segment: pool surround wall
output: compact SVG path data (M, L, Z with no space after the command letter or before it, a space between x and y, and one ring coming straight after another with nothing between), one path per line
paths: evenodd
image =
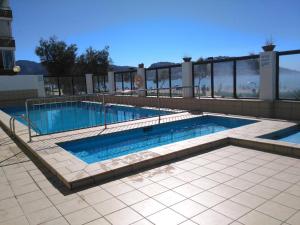
M284 119L294 121L300 121L300 101L278 100L270 101L255 99L235 99L213 98L203 98L199 99L195 98L160 98L160 102L162 107L174 109L188 110L197 111L229 114L265 118ZM147 97L106 95L105 98L108 103L124 104L140 106L158 107L157 97ZM26 92L31 92L30 89L18 92L13 91L3 95L3 98L0 97L0 107L10 106L24 104L26 99L30 98L37 97L37 92L33 93L23 93ZM69 101L68 97L58 97L56 98L46 98L42 100L46 103L55 102L58 98L61 101ZM89 101L101 101L102 99L101 93L97 98L94 94L83 98ZM76 96L76 98L80 98L80 96Z
M264 118L285 119L285 120L300 121L300 101L282 101L284 100L276 101L266 101L255 99L232 99L210 98L203 98L199 99L193 98L160 98L161 106L168 108L175 109L182 109L186 110L207 112L248 116ZM110 95L105 97L109 102L121 104L129 104L139 106L146 106L157 107L157 98L153 97L146 97L124 96L114 96Z
M24 106L26 99L32 98L36 98L38 97L38 93L36 89L28 89L26 90L16 90L8 91L10 90L4 91L0 91L0 107L21 106Z

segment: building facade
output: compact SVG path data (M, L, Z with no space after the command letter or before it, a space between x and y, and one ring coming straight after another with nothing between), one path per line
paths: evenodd
M0 75L7 75L14 74L13 70L15 65L15 40L13 39L12 30L12 22L13 18L12 11L9 4L9 0L0 0Z

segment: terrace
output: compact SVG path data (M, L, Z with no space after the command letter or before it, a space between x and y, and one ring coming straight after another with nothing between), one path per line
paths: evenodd
M300 119L299 84L299 70L285 67L291 62L299 60L300 50L281 52L264 52L258 55L194 62L189 61L174 65L155 68L138 68L127 71L113 72L100 76L88 74L84 76L0 76L1 107L0 114L1 133L0 146L0 206L1 211L0 224L202 224L280 224L297 225L300 219L300 159L300 143L286 142L272 136L297 127ZM93 144L102 158L96 158ZM76 150L68 150L69 146L75 146ZM113 145L104 141L115 140Z

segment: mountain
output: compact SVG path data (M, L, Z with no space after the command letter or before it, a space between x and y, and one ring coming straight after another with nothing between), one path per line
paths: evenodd
M18 60L17 62L16 60L16 65L21 67L21 73L20 71L19 75L46 75L48 74L46 69L41 65L42 64L37 62L26 60ZM111 67L115 72L130 70L131 68L133 69L137 69L135 68L136 67L111 65Z
M149 68L154 68L168 66L174 65L177 63L167 62L159 62L151 64Z
M110 66L113 71L118 72L123 71L127 71L132 69L136 69L136 67L124 66L110 65L112 66Z
M25 60L18 60L17 62L16 60L16 65L21 67L21 73L20 71L19 75L47 75L47 70L39 63L33 61Z

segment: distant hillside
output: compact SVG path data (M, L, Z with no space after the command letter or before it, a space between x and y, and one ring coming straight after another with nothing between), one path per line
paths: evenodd
M111 66L112 70L116 72L125 71L132 69L136 69L136 67L124 66L111 65L110 68Z
M168 66L176 64L177 63L167 62L159 62L151 64L149 68L154 68Z
M21 73L20 71L19 75L46 75L48 74L46 69L41 65L42 64L37 62L26 60L18 60L17 62L16 60L16 65L20 66L21 68ZM129 70L134 67L127 66L123 66L111 65L112 69L115 71L122 71Z
M39 63L33 61L25 60L18 60L17 62L16 60L16 65L20 66L21 68L21 72L18 74L23 75L47 75L47 72L45 68Z

